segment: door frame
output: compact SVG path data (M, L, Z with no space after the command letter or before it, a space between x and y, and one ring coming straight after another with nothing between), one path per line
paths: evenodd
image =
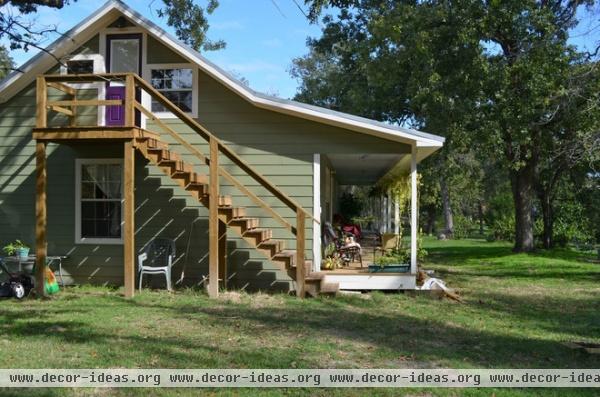
M138 47L138 70L136 74L142 78L144 61L143 57L145 53L144 48L144 34L140 32L124 33L113 33L107 32L105 35L105 46L104 50L105 54L105 66L107 73L112 73L111 64L111 44L113 40L137 39L139 44ZM134 125L144 127L145 125L145 121L141 116L140 112L136 109ZM141 90L136 89L135 96L138 101L141 102ZM111 85L111 81L106 81L104 96L108 91L108 89ZM103 125L107 125L108 118L107 120L106 114L108 110L103 111L104 115Z
M105 51L106 69L107 73L112 73L111 66L111 41L113 40L134 39L138 39L139 43L138 60L138 70L137 74L142 77L142 72L143 58L142 60L144 42L142 33L106 33L106 44Z

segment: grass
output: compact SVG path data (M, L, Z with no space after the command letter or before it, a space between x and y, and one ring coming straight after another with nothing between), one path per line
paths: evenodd
M4 368L96 368L119 367L164 368L415 368L442 367L467 368L600 368L600 357L564 347L561 342L576 340L600 342L600 264L594 262L593 257L567 250L541 251L534 254L513 254L507 244L474 240L438 241L428 239L425 243L430 254L424 268L431 269L464 297L465 304L419 296L373 293L368 299L352 296L300 300L284 295L225 293L219 300L210 300L202 293L184 290L171 295L163 291L145 291L131 300L123 299L116 290L100 287L69 288L50 301L25 301L3 300L0 309L0 355ZM488 395L505 396L538 395L594 395L594 390L502 389L457 389L403 390L376 389L368 391L369 395ZM173 395L178 394L197 395L198 390L136 389L107 390L95 389L50 389L46 390L0 390L4 395ZM325 390L313 389L261 390L241 389L236 391L212 390L215 395L355 395L364 395L366 390Z

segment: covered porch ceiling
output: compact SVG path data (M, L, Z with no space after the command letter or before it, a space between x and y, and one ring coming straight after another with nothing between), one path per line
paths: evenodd
M340 185L372 185L376 183L393 168L404 165L406 162L401 160L410 158L410 154L402 153L379 153L375 154L371 153L367 154L357 153L351 154L326 154L335 172L335 177Z

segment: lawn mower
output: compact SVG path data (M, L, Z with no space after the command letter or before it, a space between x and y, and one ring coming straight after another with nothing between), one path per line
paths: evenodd
M31 275L21 270L14 272L10 270L5 261L0 258L0 297L14 297L18 299L22 299L27 296L34 287L33 278Z

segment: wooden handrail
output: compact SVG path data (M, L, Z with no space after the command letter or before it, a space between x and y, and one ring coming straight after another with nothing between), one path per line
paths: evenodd
M232 175L221 166L218 167L219 173L239 190L246 195L253 201L267 212L283 226L294 234L296 229L295 227L288 222L265 202L247 188ZM156 123L160 127L170 135L178 142L199 159L205 165L210 166L210 160L195 147L188 142L159 118L136 101L134 105L136 109L143 113L147 117Z
M102 74L61 74L43 75L43 76L47 82L72 83L104 82L113 81L125 81L127 75L133 75L130 73L106 73Z
M232 150L215 137L217 140L219 150L235 164L247 173L280 200L295 212L302 211L312 219L314 219L312 215L288 196L275 186L263 176L255 170ZM137 83L146 91L191 128L208 141L214 136L207 130L186 113L181 110L147 82L136 75L134 75Z
M103 100L99 100L68 100L48 101L46 106L68 106L72 107L85 106L118 106L123 105L124 101L121 99Z

